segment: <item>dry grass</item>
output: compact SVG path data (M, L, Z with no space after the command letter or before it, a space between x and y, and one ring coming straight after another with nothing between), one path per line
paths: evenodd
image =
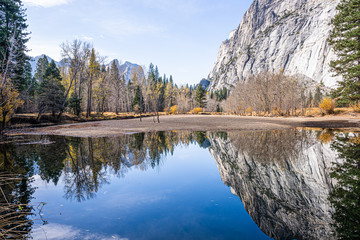
M26 239L28 234L26 230L31 222L28 218L33 213L23 210L28 207L28 205L22 204L14 204L9 202L8 196L5 195L3 188L7 185L11 185L15 182L21 179L15 175L2 173L0 175L0 190L1 198L4 201L0 203L0 239Z

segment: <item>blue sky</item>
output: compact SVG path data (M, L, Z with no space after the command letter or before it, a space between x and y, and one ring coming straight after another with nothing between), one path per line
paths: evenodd
M31 38L28 44L30 50L29 55L34 56L45 54L57 60L61 59L60 43L77 39L92 43L94 47L102 56L106 56L108 62L116 58L123 62L128 61L148 67L151 62L158 66L162 74L173 75L175 82L179 84L191 84L198 83L202 78L207 77L214 64L220 44L227 38L230 31L237 28L243 15L253 0L23 0L24 5L27 9L28 29L31 33Z

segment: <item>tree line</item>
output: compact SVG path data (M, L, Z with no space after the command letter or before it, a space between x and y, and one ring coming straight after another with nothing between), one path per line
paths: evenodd
M77 40L61 44L62 57L64 57L59 67L53 62L49 62L46 56L42 57L37 63L35 76L33 76L29 57L27 53L26 44L30 38L27 29L25 9L22 4L21 0L3 0L0 4L0 132L4 129L7 123L15 113L37 113L38 122L45 113L51 113L54 119L60 121L64 113L70 112L78 116L84 113L85 117L89 117L93 114L100 115L106 112L123 113L134 112L138 114L149 113L154 113L159 123L159 112L168 111L175 108L175 112L186 113L196 106L201 107L205 106L204 100L206 91L194 85L179 86L175 84L172 76L160 75L158 67L151 64L146 72L145 67L139 67L132 72L129 80L125 78L118 68L118 64L114 61L106 63L106 58L102 56L88 43Z
M311 88L299 78L286 76L282 73L262 73L250 77L244 82L240 82L231 89L223 89L208 92L201 84L177 86L172 77L160 76L158 67L151 64L148 68L138 67L131 75L130 80L126 79L114 61L109 63L88 43L77 40L63 43L61 48L64 59L59 66L43 57L38 63L35 76L32 76L26 45L29 39L29 33L27 29L25 10L20 0L3 0L0 6L0 131L4 129L6 124L14 113L37 113L37 120L40 120L44 113L51 113L54 119L60 120L64 112L70 112L78 116L84 113L85 118L94 114L100 115L106 112L123 113L134 112L138 114L149 113L156 115L159 123L159 113L163 111L185 113L197 108L212 112L220 112L224 111L239 114L262 113L272 115L290 115L295 113L300 109L318 105L323 96L322 86ZM344 77L338 83L338 87L331 92L331 97L337 102L338 106L352 106L360 110L360 70L359 41L360 37L358 16L359 0L342 0L337 8L338 13L332 21L333 29L328 40L338 56L336 60L331 62L331 67L335 74Z
M105 62L105 58L100 55L90 44L79 40L75 40L71 42L62 43L62 54L64 58L61 62L61 66L57 67L54 61L49 63L47 56L43 56L38 62L35 77L36 88L34 97L32 102L36 104L28 108L31 112L38 111L38 121L44 112L51 112L53 116L59 119L64 112L70 112L78 116L85 112L85 117L89 117L93 114L100 115L106 112L112 112L116 114L134 112L140 115L140 121L142 113L154 113L157 117L157 122L159 122L159 112L169 112L172 106L176 106L176 112L187 112L196 106L205 107L204 98L206 91L202 87L185 85L180 87L175 83L171 74L168 78L165 74L161 77L158 67L151 63L147 70L141 66L135 67L130 73L130 79L126 79L125 73L120 71L118 61L114 60L107 64Z
M305 109L311 107L318 106L324 94L321 84L317 85L298 76L286 76L282 70L277 73L265 72L251 76L245 82L238 82L237 84L232 90L229 96L222 105L225 111L235 114L248 115L256 114L282 116L285 115L297 115L299 110L304 114Z

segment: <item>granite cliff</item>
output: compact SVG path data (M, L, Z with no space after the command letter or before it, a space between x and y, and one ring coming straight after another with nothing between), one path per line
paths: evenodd
M245 14L240 24L237 29L230 33L229 38L222 43L214 66L208 77L211 81L210 89L217 90L225 87L230 88L240 81L246 80L249 75L259 73L265 71L277 72L283 69L286 75L301 75L318 83L322 81L327 87L334 87L339 77L333 77L329 67L330 61L334 59L335 55L327 42L332 27L329 23L336 13L336 7L340 0L255 0Z

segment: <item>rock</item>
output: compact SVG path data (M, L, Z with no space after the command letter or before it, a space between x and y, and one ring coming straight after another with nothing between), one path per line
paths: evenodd
M214 90L218 90L224 87L230 88L235 85L238 81L244 81L252 74L256 74L265 71L277 72L283 69L286 75L302 75L319 83L322 81L327 87L334 87L337 81L341 79L340 77L334 77L330 71L329 62L335 58L335 55L327 41L332 28L329 24L336 13L336 7L340 0L255 0L245 14L238 28L230 33L229 38L222 43L214 66L208 77L211 81L210 89Z
M211 146L210 151L216 162L223 182L231 188L231 192L240 198L247 212L264 233L275 239L334 239L331 215L333 211L328 197L334 183L329 174L332 163L336 161L335 154L330 148L329 144L322 144L316 137L316 132L309 132L294 130L287 130L279 132L258 132L230 133L227 138L210 137Z
M115 63L116 63L119 70L121 76L124 76L125 81L128 82L133 79L135 72L137 75L138 79L140 79L145 78L145 74L143 69L140 65L136 64L126 61L125 63L121 64L120 64L119 60L115 59L114 58Z
M202 87L206 90L209 86L210 85L210 81L204 78L204 79L201 80L200 83Z

